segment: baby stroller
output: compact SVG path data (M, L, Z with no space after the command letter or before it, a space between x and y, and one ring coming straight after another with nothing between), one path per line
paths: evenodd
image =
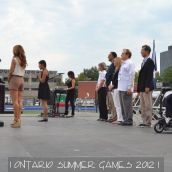
M50 95L50 99L48 103L49 107L49 117L64 117L65 111L65 105L66 95L66 91L63 89L54 89L56 90L51 90Z
M165 88L162 88L160 96L160 106L158 116L157 114L158 122L154 125L154 129L156 133L162 133L163 131L167 131L171 129L172 129L172 120L168 121L167 119L168 119L166 115L165 109L166 103L166 98L170 95L172 94L171 88L167 87L163 87Z

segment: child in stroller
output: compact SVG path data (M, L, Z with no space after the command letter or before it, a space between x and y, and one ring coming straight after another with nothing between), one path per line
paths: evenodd
M160 101L160 108L159 113L160 117L154 127L155 132L160 133L164 132L162 131L168 131L166 130L172 129L172 93L171 88L165 87L166 88L162 88L161 92ZM163 110L163 103L165 107L165 108L164 112Z
M170 93L166 98L165 102L166 106L166 118L167 116L166 121L168 123L171 121L172 117L172 93L170 90Z

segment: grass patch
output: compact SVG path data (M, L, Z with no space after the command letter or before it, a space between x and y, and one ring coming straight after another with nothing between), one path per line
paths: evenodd
M38 110L24 110L23 113L25 115L33 115L37 116L37 115L41 114L42 111Z

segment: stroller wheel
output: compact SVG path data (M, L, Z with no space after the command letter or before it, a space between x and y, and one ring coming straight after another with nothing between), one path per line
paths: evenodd
M164 129L164 125L163 124L158 122L158 123L155 124L154 129L156 133L162 133Z

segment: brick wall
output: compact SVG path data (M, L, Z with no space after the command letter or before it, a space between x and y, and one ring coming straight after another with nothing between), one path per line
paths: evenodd
M89 93L89 98L95 98L95 90L97 81L79 81L78 84L78 98L84 98L88 96Z

